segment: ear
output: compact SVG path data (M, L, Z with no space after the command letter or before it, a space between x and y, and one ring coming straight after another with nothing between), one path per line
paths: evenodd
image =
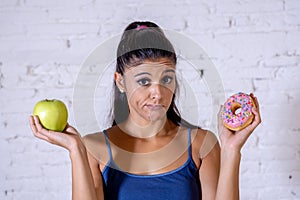
M124 79L122 75L120 73L116 72L114 74L114 79L116 84L118 88L121 93L124 93L125 89Z

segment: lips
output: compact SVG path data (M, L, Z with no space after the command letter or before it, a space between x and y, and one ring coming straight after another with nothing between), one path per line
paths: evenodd
M162 105L148 104L146 106L148 109L153 111L162 109L164 107Z

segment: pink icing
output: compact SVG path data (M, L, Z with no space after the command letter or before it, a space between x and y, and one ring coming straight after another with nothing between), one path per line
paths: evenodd
M236 94L235 94L228 98L224 105L222 113L222 118L225 124L235 129L235 128L242 127L248 120L251 117L252 113L253 104L250 96L247 94L240 92ZM236 111L235 112L236 108L241 108Z

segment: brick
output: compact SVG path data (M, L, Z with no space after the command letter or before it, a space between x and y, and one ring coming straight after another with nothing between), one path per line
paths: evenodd
M297 66L299 61L300 57L296 55L286 53L286 55L276 55L272 57L268 58L265 58L265 59L261 61L261 64L266 67L272 67L276 68L283 67L288 67Z
M284 4L285 10L289 11L292 10L298 10L300 9L300 5L299 1L295 0L287 0L289 1L285 1Z
M243 32L247 30L250 31L254 29L255 30L261 30L270 31L274 30L274 28L278 27L279 29L285 26L285 13L283 12L266 13L262 12L263 13L250 13L252 14L243 13L234 16L233 21L233 28L239 28L235 30L238 31L243 31Z
M18 68L23 72L19 74L12 73L8 68L3 69L3 79L2 84L5 87L16 88L12 91L7 90L3 92L10 93L15 92L22 87L23 89L28 88L29 93L31 88L33 87L37 89L44 87L57 88L57 89L62 88L71 88L75 80L76 74L73 74L69 71L77 71L78 68L72 67L65 67L64 65L50 64L48 65L26 65Z
M296 146L298 145L297 138L299 131L295 131L285 128L284 129L280 129L276 131L276 134L273 130L269 131L266 131L262 137L261 137L259 142L261 146L270 145L275 145L279 147L284 146ZM296 152L293 153L296 155Z
M222 2L218 2L216 5L216 12L219 13L255 13L272 12L276 12L281 11L284 9L283 2L279 0L273 1L269 0L261 1L255 0L257 1L245 1L247 0L242 1L230 0L231 1Z
M241 176L244 176L244 174L256 174L261 172L261 165L262 165L260 161L259 160L255 161L250 161L246 160L243 158L242 160L240 174L241 172Z
M285 44L286 40L289 40L289 37L293 37L292 34L287 35L283 32L278 31L271 34L267 32L249 33L229 34L231 33L224 34L220 33L220 35L216 35L216 42L219 42L223 46L223 50L232 57L238 59L242 59L245 63L249 62L252 63L255 58L257 63L257 58L264 57L268 57L286 52L288 44Z
M0 7L0 19L3 25L9 25L9 23L13 27L21 26L26 27L27 23L28 24L36 23L35 24L46 22L48 21L48 11L49 10L36 7L36 8L32 7L28 7L20 4L24 3L20 1L19 1L15 3L15 5L10 6L6 6ZM38 18L34 17L36 16L40 16ZM21 3L18 5L16 4Z
M275 89L275 88L279 91L292 90L296 90L298 87L297 82L297 78L293 77L289 78L285 77L285 78L271 80L269 79L253 79L253 84L257 91L261 92L270 90L271 89ZM284 84L281 83L286 83Z
M197 35L200 33L210 33L211 35L211 30L215 30L215 32L219 32L221 30L227 30L230 28L231 24L232 17L228 16L220 15L201 15L201 13L197 15L191 15L187 16L186 23L186 28L185 28L187 33L191 33ZM198 37L200 36L195 36Z
M5 7L14 6L18 3L16 1L4 0L2 2L1 0L0 7Z
M58 0L50 1L52 2L44 1L46 2L41 2L37 0L30 0L25 3L26 6L30 7L53 8L59 8L64 7L68 5L70 7L68 8L80 7L86 5L87 5L93 1L84 2L84 3L80 1L76 0L75 1L70 1L70 0L62 2ZM73 4L71 3L73 2Z
M243 182L241 179L240 186L241 184L240 191L240 197L247 197L247 199L252 200L257 200L258 198L257 189L253 189L246 186L242 187L243 186Z
M88 34L93 33L97 33L98 28L97 24L84 22L82 23L77 22L75 23L70 23L64 22L66 23L53 23L33 24L27 24L26 26L27 30L27 34L29 34L32 36L40 36L38 37L45 35L49 37L50 36L57 37L61 36L80 35Z
M222 79L226 93L227 93L226 98L227 98L231 95L240 91L242 92L249 93L254 91L252 81L248 79L239 79L235 81L232 81L232 79L225 77L223 78L222 76Z
M299 10L295 10L291 11L288 11L286 16L285 17L285 22L288 26L292 27L296 27L299 26L300 22L299 17Z
M287 91L272 91L272 90L268 92L268 95L263 95L266 93L263 91L255 91L254 93L257 97L259 102L266 105L279 105L288 104L291 100Z
M290 187L278 186L276 187L267 187L263 189L265 190L261 190L260 194L258 199L272 198L273 199L279 198L280 199L298 199L299 197L299 188L297 194L294 189Z

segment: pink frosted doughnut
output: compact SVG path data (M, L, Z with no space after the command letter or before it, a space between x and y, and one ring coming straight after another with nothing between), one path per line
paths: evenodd
M249 125L252 121L254 117L253 113L252 112L252 108L256 106L255 105L253 100L250 95L240 92L238 93L233 95L229 97L225 103L222 111L221 116L222 117L224 126L231 130L236 131L238 131L244 128Z

